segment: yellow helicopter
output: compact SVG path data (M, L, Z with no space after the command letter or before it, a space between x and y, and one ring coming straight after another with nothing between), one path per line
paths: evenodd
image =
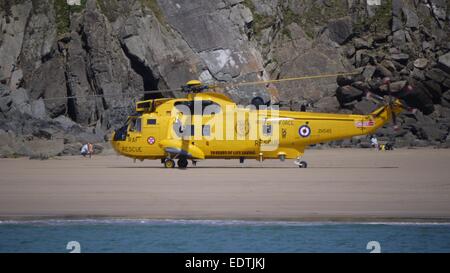
M197 80L191 80L181 90L188 93L185 98L165 98L140 101L136 104L137 116L130 116L124 126L114 132L111 140L113 148L120 154L137 160L160 159L165 168L186 168L190 159L195 167L198 160L211 159L239 159L241 164L246 159L255 159L261 161L268 159L295 159L294 163L301 168L307 168L307 162L300 160L306 148L311 145L363 135L372 134L406 108L398 99L393 99L390 95L388 102L382 96L372 95L379 101L383 100L384 104L372 113L365 115L342 114L284 111L279 110L276 106L261 107L251 106L244 107L238 105L226 95L210 91L216 87L205 85Z

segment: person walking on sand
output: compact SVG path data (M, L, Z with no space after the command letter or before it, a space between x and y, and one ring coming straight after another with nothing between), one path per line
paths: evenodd
M88 143L88 151L89 157L90 159L93 154L94 152L93 144L92 143Z
M87 157L85 156L89 153L89 149L88 144L84 144L81 149L81 154L83 157Z

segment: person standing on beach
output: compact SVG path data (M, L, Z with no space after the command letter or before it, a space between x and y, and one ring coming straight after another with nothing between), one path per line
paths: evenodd
M88 145L88 151L89 157L90 159L93 154L94 152L93 144L91 143L86 144Z

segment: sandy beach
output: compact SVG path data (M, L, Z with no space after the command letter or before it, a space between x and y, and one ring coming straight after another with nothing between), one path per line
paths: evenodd
M281 162L272 160L261 163L250 159L241 166L237 160L212 160L201 162L195 167L184 170L163 168L159 161L134 162L130 159L114 155L95 156L91 159L79 157L63 157L43 161L24 158L14 159L0 159L0 219L86 218L99 217L122 218L176 219L294 220L311 221L450 221L450 150L426 149L403 149L390 152L382 152L366 149L334 149L330 150L308 150L304 158L309 164L309 169L299 169L291 161Z

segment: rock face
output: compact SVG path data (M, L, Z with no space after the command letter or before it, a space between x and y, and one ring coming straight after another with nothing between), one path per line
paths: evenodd
M361 71L360 75L285 82L269 88L263 85L248 86L223 90L239 103L248 104L255 95L267 100L280 102L282 107L298 111L301 105L309 105L308 110L324 112L361 113L372 109L373 105L364 99L367 91L387 96L387 86L382 84L384 76L391 79L391 92L429 117L423 118L403 113L399 118L402 134L386 128L379 137L398 140L399 145L447 145L449 132L450 82L450 63L449 6L446 0L413 1L406 0L352 1L276 0L200 0L196 1L182 0L81 0L78 5L62 0L5 0L0 3L0 132L8 140L0 145L0 155L35 155L39 149L25 147L61 146L52 141L63 140L63 148L52 150L51 155L74 153L83 141L103 142L115 127L119 127L134 110L134 102L144 97L181 96L178 92L142 95L144 90L176 89L189 80L197 78L205 82L242 82L354 71Z

